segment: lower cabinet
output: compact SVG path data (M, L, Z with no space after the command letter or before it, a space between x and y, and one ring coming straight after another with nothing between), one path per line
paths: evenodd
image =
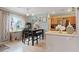
M22 32L20 31L18 32L11 32L10 35L10 40L12 41L17 40L21 40L22 38Z
M51 52L56 51L54 52L59 51L60 52L65 51L63 52L68 51L79 51L79 42L78 44L79 41L77 37L65 36L56 36L50 35L46 35L46 45L47 51L53 51Z

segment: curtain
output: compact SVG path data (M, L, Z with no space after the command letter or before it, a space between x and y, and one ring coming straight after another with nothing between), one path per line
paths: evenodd
M0 10L0 41L3 41L10 40L10 30L11 27L10 24L11 26L10 22L11 18L12 20L13 15L11 15L11 13L4 11ZM22 24L23 27L25 24L25 17L20 16L16 15L19 19L20 17L20 20L23 20L20 22L24 22Z
M8 40L10 40L10 36L9 27L9 22L10 16L9 18L9 13L8 13L4 11L3 13L2 26L2 37L3 41Z
M3 19L2 15L2 11L0 9L0 41L2 41L2 17Z

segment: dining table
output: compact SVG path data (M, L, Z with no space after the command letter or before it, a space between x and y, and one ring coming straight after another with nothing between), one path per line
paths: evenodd
M34 46L34 41L35 41L34 37L36 36L40 36L40 34L43 40L44 38L44 29L32 29L28 31L28 37L31 36L32 40L32 46ZM23 33L23 35L24 35L24 34ZM37 40L38 42L38 39Z

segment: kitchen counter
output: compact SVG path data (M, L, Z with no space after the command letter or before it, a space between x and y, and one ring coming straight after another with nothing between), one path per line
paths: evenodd
M60 33L61 32L55 31L49 31L44 34L48 35L52 35L63 36L79 36L79 34L78 34L75 32L71 34L68 34L68 33L64 31Z
M79 33L78 35L75 31L73 34L68 34L65 32L60 33L57 31L50 31L45 33L46 37L46 45L47 51L53 51L51 52L55 51L54 52L60 51L59 52L65 51L63 52L70 51L68 52L73 51L71 52L75 51L79 51Z

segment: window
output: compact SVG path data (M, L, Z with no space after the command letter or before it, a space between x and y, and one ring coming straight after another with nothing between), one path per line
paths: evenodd
M22 17L14 15L11 15L10 20L10 31L16 31L14 32L18 31L22 31L22 30L24 27L25 23Z

